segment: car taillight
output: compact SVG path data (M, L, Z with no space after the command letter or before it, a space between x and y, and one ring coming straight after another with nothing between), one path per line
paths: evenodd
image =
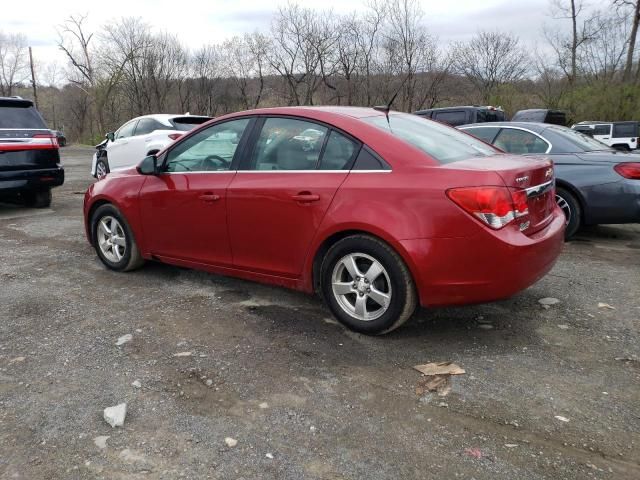
M32 144L37 145L41 145L47 147L58 148L59 146L58 141L56 136L52 134L37 134L32 137Z
M171 140L175 140L181 137L183 135L180 133L172 133L174 134L169 134L168 136Z
M471 187L455 188L447 190L447 196L464 210L494 229L500 229L517 219L529 214L526 190L503 187L487 186L485 187Z
M626 178L640 180L640 163L636 162L628 162L626 163L621 163L614 166L614 169L617 173Z

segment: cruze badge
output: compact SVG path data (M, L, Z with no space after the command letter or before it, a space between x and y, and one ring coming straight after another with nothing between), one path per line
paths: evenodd
M553 170L554 169L550 168L545 171L545 178L551 178L553 174Z
M529 180L529 176L523 176L515 179L517 183L523 183Z

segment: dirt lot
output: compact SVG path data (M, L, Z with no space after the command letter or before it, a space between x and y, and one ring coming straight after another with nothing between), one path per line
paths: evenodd
M82 195L89 182L90 149L68 147L63 150L68 182L54 192L53 208L43 211L0 205L0 479L139 478L296 479L582 479L587 478L640 479L640 226L592 228L568 245L553 272L535 286L507 301L479 306L419 312L405 327L388 336L372 338L348 332L333 321L319 300L293 292L152 263L129 275L105 270L84 238L81 213ZM415 393L420 374L411 367L431 361L456 361L467 373L454 378L448 396ZM112 429L102 418L103 408L127 401L129 411L123 428ZM537 300L555 296L560 303L544 308ZM117 347L117 340L128 333L133 339ZM238 441L233 448L224 443L226 436Z

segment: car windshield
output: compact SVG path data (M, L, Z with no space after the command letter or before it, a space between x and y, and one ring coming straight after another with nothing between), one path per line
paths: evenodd
M567 127L555 126L547 127L547 130L551 131L568 142L575 147L575 151L566 153L601 151L607 151L612 150L609 146L576 130Z
M384 116L375 116L363 118L364 121L390 133L416 147L443 164L473 158L483 158L488 156L495 155L499 152L485 143L455 129L414 115L397 113L391 113L388 119Z
M44 129L46 126L36 109L28 103L24 102L0 102L0 128L5 128Z

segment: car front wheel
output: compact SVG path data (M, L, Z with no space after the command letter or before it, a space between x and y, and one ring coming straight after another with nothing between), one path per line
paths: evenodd
M101 179L107 175L109 171L106 162L101 159L97 161L96 166L96 175L95 175L97 179Z
M327 253L322 264L321 283L323 297L335 316L350 329L367 334L381 334L389 332L401 326L414 313L417 303L415 288L410 272L402 259L390 246L378 239L367 235L354 235L343 239L334 244Z
M136 243L131 229L121 213L115 206L108 204L98 207L92 218L92 236L94 247L100 259L108 268L118 271L129 271L140 267L144 262Z

